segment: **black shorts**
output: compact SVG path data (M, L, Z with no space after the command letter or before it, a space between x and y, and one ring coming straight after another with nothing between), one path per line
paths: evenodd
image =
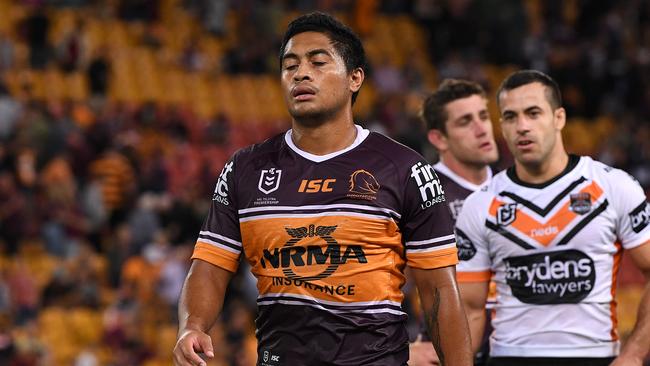
M609 366L611 362L615 359L615 357L597 358L556 358L534 357L493 357L488 360L487 366Z

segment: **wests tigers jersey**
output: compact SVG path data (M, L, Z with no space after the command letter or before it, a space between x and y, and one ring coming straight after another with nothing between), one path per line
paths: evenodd
M630 249L650 241L650 207L639 184L625 172L607 166L588 157L571 156L569 165L560 176L543 185L530 185L518 180L513 169L497 174L488 186L469 196L457 221L457 237L464 247L471 248L471 258L457 266L459 281L489 280L492 271L497 285L496 313L492 320L494 330L490 338L491 356L536 357L611 357L618 353L619 345L616 325L616 278L623 248Z
M405 266L429 269L457 264L457 254L451 218L444 204L444 192L432 167L415 152L379 134L371 133L357 126L357 139L348 149L320 157L298 150L291 138L291 131L238 152L225 166L218 180L210 211L198 238L193 257L233 271L237 268L239 257L243 253L258 281L258 316L256 320L259 365L404 365L408 359L408 338L404 323L407 317L401 308Z

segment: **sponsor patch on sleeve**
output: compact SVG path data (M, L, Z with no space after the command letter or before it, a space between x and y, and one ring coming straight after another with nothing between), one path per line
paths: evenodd
M476 254L477 250L474 244L464 232L460 229L456 229L456 236L458 252L458 257L460 261L468 261L472 259Z
M421 208L424 209L428 208L438 203L446 201L442 185L435 171L431 165L423 162L418 162L411 167L411 173L410 177L414 180L419 190L422 202L421 203Z
M645 201L633 210L629 215L631 220L631 224L632 230L636 233L638 233L645 229L650 223L650 202Z

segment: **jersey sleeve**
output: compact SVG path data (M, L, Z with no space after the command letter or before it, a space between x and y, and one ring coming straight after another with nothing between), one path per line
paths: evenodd
M624 249L631 249L650 241L650 204L640 184L631 176L623 171L618 169L614 169L609 173L613 179L613 199L616 199L613 203L617 213L617 236Z
M457 219L455 231L458 243L459 258L460 262L457 266L457 278L458 282L488 282L491 277L491 261L488 250L484 223L485 219L481 214L488 209L481 203L484 193L479 191L473 193L466 199L460 214Z
M410 267L422 269L431 269L454 265L458 262L456 245L451 214L445 202L444 191L439 179L432 166L424 160L421 160L411 166L405 184L404 207L401 227L405 248L407 263Z
M210 208L195 245L192 259L200 259L232 272L236 272L242 251L241 237L234 193L234 165L235 159L231 158L225 165L217 181Z

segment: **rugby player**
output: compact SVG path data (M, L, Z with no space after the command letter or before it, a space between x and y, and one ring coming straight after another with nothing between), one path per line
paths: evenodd
M626 251L646 277L650 276L650 206L640 184L626 173L587 157L568 154L564 147L561 132L567 120L558 85L548 76L535 70L523 70L512 74L504 80L497 94L503 135L515 160L514 166L496 175L487 186L469 196L457 220L457 239L469 258L458 265L458 275L474 338L480 333L488 284L493 272L497 288L497 296L492 323L489 365L593 365L640 366L650 347L650 288L646 285L634 330L620 352L616 316L616 279L622 252Z
M489 165L497 162L499 156L493 134L492 122L488 111L486 93L479 83L463 80L447 79L442 81L438 89L426 98L423 107L422 116L427 128L429 141L436 149L439 155L439 161L434 167L445 189L446 202L455 221L467 196L489 182L492 176L492 171ZM438 360L430 343L419 341L410 344L411 358L409 365L415 366L436 364ZM483 365L487 354L487 343L484 339L481 349L474 362L475 366ZM464 248L459 247L459 260L464 260L466 252ZM481 342L481 338L471 340L473 342ZM421 339L426 339L423 332ZM491 300L486 307L490 308Z
M432 167L417 153L379 134L372 133L353 123L352 106L364 80L365 54L359 38L347 27L328 15L313 13L298 18L290 23L283 40L280 55L282 88L293 126L285 133L239 151L227 162L218 179L211 207L196 244L191 268L182 292L179 309L179 337L173 354L176 365L205 365L198 353L213 357L214 351L208 332L220 311L227 285L243 254L257 279L259 293L256 332L258 343L258 365L405 365L408 359L408 339L405 325L406 315L401 308L405 266L410 267L419 290L433 344L445 365L471 365L471 349L468 329L455 278L457 253L452 221L444 202L444 191Z

